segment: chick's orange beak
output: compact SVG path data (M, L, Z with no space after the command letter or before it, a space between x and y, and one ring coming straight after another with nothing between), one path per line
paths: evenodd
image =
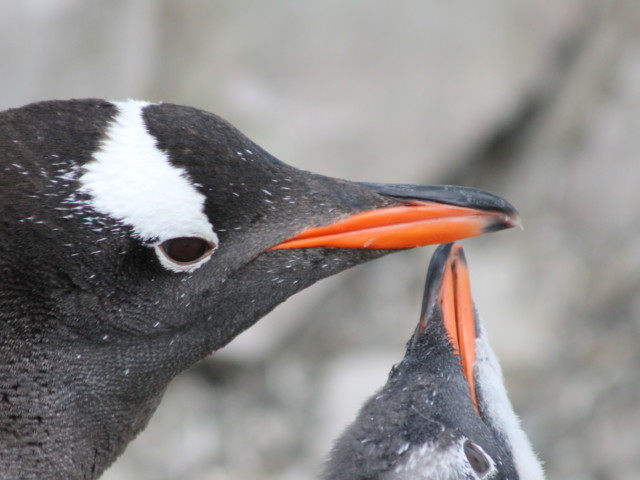
M440 290L438 294L438 301L441 305L444 323L452 344L459 355L461 364L469 385L471 398L475 409L479 412L475 387L474 373L476 332L475 323L475 314L471 291L469 274L464 253L460 245L454 245L446 264Z

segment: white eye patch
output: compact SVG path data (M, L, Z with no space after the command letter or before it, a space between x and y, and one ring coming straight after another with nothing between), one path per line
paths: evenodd
M462 437L444 449L434 443L427 442L420 445L404 446L402 453L406 452L406 458L400 460L395 468L381 476L381 480L449 480L462 478L467 479L478 479L487 480L496 474L496 467L492 460L480 446L473 444L485 457L488 463L487 471L481 475L474 471L468 457L465 453L463 446L466 439Z
M85 165L84 172L79 179L82 191L90 196L89 204L95 210L131 227L135 236L144 242L155 245L174 238L185 237L198 237L214 245L218 245L218 238L204 211L205 197L195 188L186 171L173 165L166 154L158 148L155 138L148 131L144 123L142 112L149 103L136 101L116 102L119 113L109 125L100 148L93 155L93 160ZM177 268L159 255L159 259L165 267L175 271L192 271L209 258L185 268Z

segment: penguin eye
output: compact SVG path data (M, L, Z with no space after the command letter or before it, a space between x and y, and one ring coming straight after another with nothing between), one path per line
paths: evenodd
M198 237L180 237L168 240L159 245L160 249L169 260L179 265L189 265L201 261L210 255L216 247L216 244Z
M466 440L463 445L464 452L471 467L481 478L489 472L491 468L491 463L490 461L480 447L468 440Z

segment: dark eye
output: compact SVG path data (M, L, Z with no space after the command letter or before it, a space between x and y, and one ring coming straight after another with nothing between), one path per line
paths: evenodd
M463 444L464 452L473 470L479 475L484 475L489 472L491 465L490 461L477 445L467 439Z
M165 241L159 246L167 258L176 263L183 265L193 263L205 258L213 251L216 245L213 243L198 237L180 237Z

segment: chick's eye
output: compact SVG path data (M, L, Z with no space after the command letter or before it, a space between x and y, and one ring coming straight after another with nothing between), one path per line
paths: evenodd
M205 258L212 253L216 246L215 244L211 242L198 237L180 237L165 241L159 246L168 259L179 264L188 264L196 262Z
M482 477L483 476L488 473L491 468L491 463L487 457L477 445L467 439L463 445L464 452L470 465L475 472Z

